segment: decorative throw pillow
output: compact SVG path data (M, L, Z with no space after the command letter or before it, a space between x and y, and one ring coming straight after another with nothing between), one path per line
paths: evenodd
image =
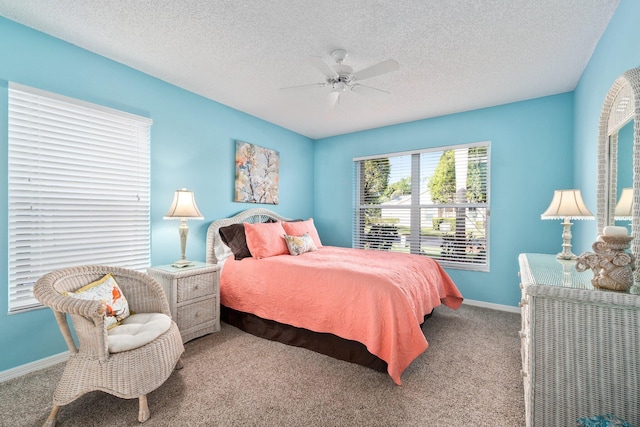
M259 259L288 253L288 249L284 239L282 237L285 233L281 222L273 223L257 223L255 224L245 223L245 233L248 248L253 257Z
M219 229L219 233L223 242L230 248L236 260L242 260L240 259L251 257L252 255L247 245L244 223L240 223L238 224L233 224Z
M117 325L130 315L128 303L126 299L112 274L110 272L101 279L86 285L74 292L68 292L66 295L79 299L103 301L107 304L107 309L105 321L107 328L111 328Z
M312 238L308 234L304 234L301 236L293 236L284 234L284 236L290 255L299 255L308 252L316 251L317 248Z
M322 245L320 238L316 229L312 217L304 221L284 222L283 221L282 225L287 235L300 236L304 234L308 234L313 240L316 247L321 249Z

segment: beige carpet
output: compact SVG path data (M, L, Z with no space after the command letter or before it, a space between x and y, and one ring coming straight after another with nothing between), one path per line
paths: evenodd
M524 426L523 386L520 371L520 315L464 305L457 311L440 306L422 328L431 346L409 366L402 376L403 386L396 386L388 375L301 349L257 338L223 323L221 332L194 340L186 345L184 370L174 372L165 384L148 396L151 417L144 426L479 426ZM41 426L50 410L52 392L63 369L58 365L0 384L0 426ZM93 392L60 409L57 426L137 426L137 400L122 400L101 392Z

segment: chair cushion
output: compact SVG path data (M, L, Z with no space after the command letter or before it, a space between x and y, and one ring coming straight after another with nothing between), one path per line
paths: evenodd
M112 274L110 273L99 280L93 282L82 287L74 292L69 292L65 295L80 299L103 301L108 305L105 320L107 328L112 328L128 317L130 314L128 303L126 299Z
M159 313L138 313L131 315L120 323L120 325L108 330L108 349L110 353L116 353L131 350L142 346L152 341L170 328L171 324L171 318L165 314Z

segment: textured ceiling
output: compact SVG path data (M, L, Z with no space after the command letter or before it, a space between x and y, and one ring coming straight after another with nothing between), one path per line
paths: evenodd
M620 0L471 0L449 1L423 0L134 0L0 0L0 15L132 67L180 87L314 139L570 91L574 89ZM350 52L345 62L357 71L391 58L400 64L399 70L369 79L364 83L392 94L373 98L346 91L335 108L328 106L328 89L319 87L301 91L282 91L284 87L324 82L324 75L308 61L311 56L319 56L331 64L330 52L341 47Z

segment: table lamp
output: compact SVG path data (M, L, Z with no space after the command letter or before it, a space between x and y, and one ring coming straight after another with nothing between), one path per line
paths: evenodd
M164 219L177 219L181 220L181 224L179 230L181 245L181 258L172 264L173 267L182 268L194 265L193 262L186 260L185 254L187 237L188 233L187 219L204 219L197 207L193 192L183 188L183 189L175 191L173 202Z
M572 237L570 229L573 224L568 220L573 219L594 219L593 215L586 206L582 198L580 190L574 189L567 190L556 190L550 205L545 212L541 215L541 219L545 220L552 219L564 219L562 236L563 240L562 248L562 252L558 253L556 258L566 260L572 260L577 257L571 251L571 239Z
M623 188L622 192L619 200L615 207L614 216L616 220L625 220L629 221L632 220L633 196L633 188Z

